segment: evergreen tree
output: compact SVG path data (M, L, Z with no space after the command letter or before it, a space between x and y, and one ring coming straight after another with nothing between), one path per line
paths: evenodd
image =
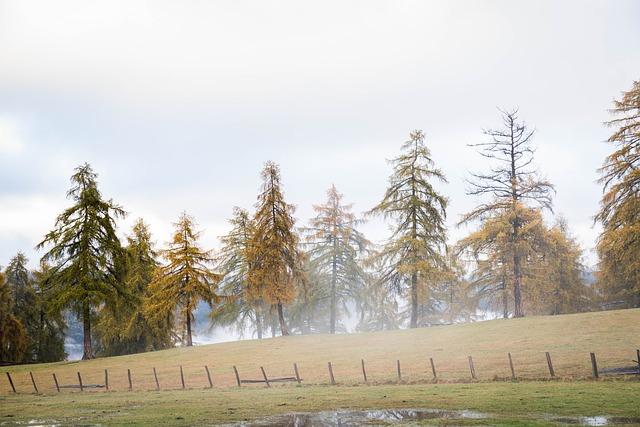
M298 247L298 237L294 229L293 206L286 203L282 193L279 167L274 162L267 162L262 172L263 183L261 192L258 197L254 219L254 232L249 242L248 255L250 266L248 274L248 294L251 299L263 300L268 304L275 306L282 335L289 335L285 320L283 306L289 304L294 301L299 284L304 282L304 276L302 270L302 257Z
M396 292L389 292L388 284L384 278L384 265L382 265L382 258L373 254L369 261L370 267L367 271L365 277L366 288L367 292L362 294L360 299L358 299L359 311L359 320L355 330L362 331L371 331L394 330L400 327L401 320L399 312L399 306Z
M525 124L518 121L518 110L508 111L501 111L503 118L503 128L499 130L488 130L483 133L489 137L489 141L471 145L479 148L479 154L495 162L489 172L472 174L468 195L489 197L489 199L464 216L461 223L467 223L478 220L482 221L488 217L500 215L505 211L509 212L511 224L510 237L513 247L519 247L523 241L522 229L528 227L519 213L524 211L521 206L529 203L544 208L551 209L553 186L547 181L539 177L531 168L534 151L532 147L533 130L529 130ZM522 283L526 259L518 249L511 253L513 259L509 260L513 268L512 276L515 317L524 317L522 297Z
M36 311L38 314L38 319L35 330L32 336L36 341L34 356L35 360L39 362L53 362L63 360L67 357L64 344L65 338L65 331L67 327L62 311L58 309L51 302L51 296L44 283L49 273L50 267L45 264L41 264L40 269L35 271L36 295Z
M410 303L410 328L418 327L419 287L424 287L424 293L427 294L431 285L428 281L430 275L443 266L442 251L446 241L445 223L447 200L434 189L432 181L446 182L443 173L435 167L429 150L426 146L423 131L417 130L410 133L410 139L403 144L401 155L391 161L393 168L389 186L382 201L368 213L394 219L395 223L391 237L379 255L383 258L385 267L382 279L396 289L401 290L409 281Z
M178 319L184 321L186 346L193 346L192 331L193 312L200 301L204 301L212 307L214 303L218 302L217 287L221 277L209 268L214 262L211 252L201 249L198 242L201 233L195 229L196 225L193 218L184 212L175 224L175 230L172 240L165 249L161 252L167 263L158 269L149 287L150 296L147 300L145 312L153 321L160 323L177 310Z
M615 151L607 157L600 171L601 177L599 181L603 186L604 194L601 203L600 209L595 218L604 227L597 244L597 249L600 261L599 285L604 292L604 296L607 301L621 301L630 307L640 307L640 226L640 80L634 82L631 89L623 94L622 99L615 101L612 112L616 117L607 124L616 129L608 141L616 146Z
M547 233L547 247L542 262L542 279L547 282L547 297L542 299L545 303L543 314L551 313L555 315L587 311L592 307L593 296L583 279L585 269L582 263L582 251L578 243L569 233L566 221L560 217L556 223Z
M148 226L142 219L138 219L133 225L131 233L127 238L128 245L125 249L125 283L127 291L131 299L121 301L102 310L97 327L102 347L102 352L106 355L128 354L169 348L173 346L172 336L173 312L163 317L159 316L154 320L145 314L143 305L145 298L149 297L149 285L158 266L156 259L157 255Z
M0 271L0 361L7 362L17 362L22 361L27 350L28 343L28 339L26 331L19 319L13 313L13 303L11 295L11 288L6 282L4 274Z
M83 359L89 359L94 357L91 332L91 322L94 310L103 304L113 304L120 297L125 295L122 279L122 266L123 251L116 233L116 220L125 216L125 211L111 200L104 200L97 187L97 176L87 163L77 168L71 178L72 186L67 195L75 203L58 216L54 229L49 232L37 247L39 249L50 247L42 258L42 262L53 264L44 282L45 289L51 293L52 303L56 309L71 308L83 322Z
M220 286L221 292L221 304L211 314L213 323L226 326L235 325L238 331L242 335L246 328L255 328L258 340L263 338L264 304L260 298L252 298L248 291L248 274L250 267L247 254L251 237L254 232L254 224L248 212L236 206L233 211L233 216L229 221L232 227L228 234L220 238L222 246L216 258L217 269L223 275Z
M322 205L314 205L314 209L317 214L310 222L310 226L304 230L307 232L307 254L310 259L310 268L319 274L328 276L328 293L330 304L329 333L334 334L336 330L336 323L338 319L338 305L345 307L348 300L353 298L364 277L364 272L361 267L359 257L363 254L368 243L362 234L356 228L358 222L351 210L351 205L343 205L341 195L333 184L327 192L327 202Z
M36 331L38 327L38 323L39 315L37 305L37 299L32 276L27 266L28 261L24 254L20 252L11 259L5 271L5 275L8 286L11 288L12 300L12 311L14 316L19 319L22 325L25 329L28 343L26 351L21 362L31 361L35 361L37 346L37 340Z

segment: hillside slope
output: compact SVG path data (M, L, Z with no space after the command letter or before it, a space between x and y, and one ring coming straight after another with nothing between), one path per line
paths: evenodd
M631 361L640 345L640 309L490 321L467 324L407 330L355 334L294 336L260 340L249 340L140 354L83 361L7 367L19 391L30 392L32 387L28 372L32 371L41 392L55 391L51 373L55 372L61 384L77 384L77 371L81 372L85 384L103 383L104 369L108 369L112 391L128 389L127 369L131 370L135 390L155 389L152 368L156 367L161 388L180 388L179 365L183 366L187 388L204 387L208 384L204 364L210 368L215 386L234 386L235 379L232 367L236 365L242 378L261 378L260 366L264 367L269 376L292 376L292 362L297 363L305 383L328 383L327 362L332 362L337 383L348 384L362 382L361 359L365 360L369 381L373 383L397 381L396 360L400 360L403 380L409 382L427 381L432 378L429 357L434 359L439 379L446 381L469 379L468 355L473 356L478 378L484 380L510 377L507 352L511 352L517 375L522 378L542 378L548 376L545 353L550 351L557 377L585 377L591 374L589 352L595 352L601 368L634 365ZM6 394L11 390L4 374L0 384L0 392Z

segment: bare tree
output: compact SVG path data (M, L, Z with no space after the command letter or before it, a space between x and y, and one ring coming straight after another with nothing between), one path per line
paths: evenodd
M482 132L488 137L489 141L470 145L477 148L480 155L489 159L494 163L489 171L484 173L473 173L467 181L469 186L466 194L489 199L462 217L461 224L477 221L483 221L489 217L501 213L507 213L511 224L510 241L512 247L513 271L514 317L523 317L522 298L523 258L520 248L522 228L525 224L521 207L531 205L544 209L552 210L552 196L555 192L553 185L547 180L540 178L533 165L535 151L532 145L532 139L535 133L535 129L529 129L525 123L518 120L518 108L509 111L501 110L503 125L499 130L490 129Z

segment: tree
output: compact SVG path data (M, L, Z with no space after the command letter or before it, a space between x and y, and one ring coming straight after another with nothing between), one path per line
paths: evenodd
M254 231L254 225L252 219L247 211L234 206L233 216L229 221L232 227L228 234L220 238L222 246L216 258L216 265L223 277L220 284L221 294L221 304L211 314L214 323L225 325L236 325L241 335L248 326L254 325L259 340L263 338L263 303L261 298L252 298L248 291L248 274L250 267L248 256L249 243Z
M640 232L640 80L634 82L631 89L623 94L622 99L615 101L612 113L617 117L606 124L616 130L607 140L617 148L608 156L599 171L601 175L599 181L603 186L603 197L595 220L604 227L597 243L597 251L600 258L599 282L605 293L605 298L611 301L618 300L631 307L640 307Z
M199 301L204 301L212 307L214 303L218 302L217 287L221 277L209 268L214 262L211 252L201 249L198 243L201 233L195 229L196 225L192 217L184 212L174 224L175 230L172 240L161 253L167 263L158 269L153 280L149 286L150 295L147 301L146 314L155 321L161 321L177 309L179 317L185 321L186 346L193 346L192 331L193 312L196 308Z
M254 232L249 242L248 255L250 266L248 274L248 294L251 299L262 299L268 304L275 305L282 336L289 334L286 324L283 310L283 306L292 302L296 295L298 284L305 281L301 266L303 258L298 248L299 239L294 229L295 221L293 217L294 207L285 202L281 187L281 181L279 167L273 162L269 161L265 165L261 175L263 180L262 190L258 197L254 219Z
M368 243L364 236L356 228L358 222L351 210L352 205L343 205L341 195L333 184L327 192L327 202L322 205L313 205L314 210L318 214L310 222L310 226L304 230L307 232L307 254L310 258L311 268L320 274L329 276L329 288L330 308L329 333L335 334L338 314L338 303L344 305L350 296L354 295L354 291L363 280L364 274L359 262L359 256L363 254Z
M535 131L528 128L525 123L518 121L518 109L509 111L500 110L503 120L503 128L499 130L487 130L483 133L489 137L489 141L470 145L478 148L480 155L495 162L489 172L473 174L468 182L470 186L467 195L489 197L488 201L481 204L464 216L460 223L462 224L484 219L489 216L505 211L510 213L511 228L509 237L514 247L518 247L523 240L521 231L526 225L518 212L523 212L521 205L531 204L551 210L552 202L551 198L554 188L551 183L538 177L537 173L531 169L534 157L532 141ZM514 304L515 317L523 317L524 313L522 304L523 254L516 249L512 254Z
M409 281L411 307L410 328L418 327L419 285L427 286L428 277L433 271L441 268L443 264L442 251L446 241L445 219L446 215L447 199L436 191L431 181L447 182L443 173L435 167L429 150L426 146L423 131L417 130L410 133L410 139L402 145L402 154L391 161L393 172L389 180L390 184L381 202L370 211L369 215L378 215L396 220L391 237L379 255L384 259L385 269L381 278L400 291L408 277Z
M582 263L582 251L578 243L569 233L567 223L563 218L559 218L554 226L547 231L547 241L545 254L541 262L541 279L546 281L548 285L544 287L548 291L547 297L542 299L546 302L543 312L555 315L587 311L591 307L593 296L583 279L585 269Z
M50 268L47 264L41 263L40 268L34 272L35 282L37 323L32 335L35 341L34 358L37 361L43 363L64 360L67 356L64 344L67 325L64 319L63 312L55 307L51 302L51 296L45 285L45 280L48 275Z
M11 290L5 279L4 273L0 272L0 361L4 361L15 362L23 360L24 355L26 352L28 344L28 340L25 328L17 317L13 313L13 302L11 296Z
M105 355L115 355L136 353L170 348L173 344L172 335L173 313L151 319L144 311L144 301L150 295L149 286L158 267L157 255L148 225L141 218L134 223L130 234L127 238L127 246L125 250L125 271L124 280L127 291L131 298L127 300L123 300L102 310L97 327L101 341L102 351Z
M44 282L46 290L51 292L52 302L56 309L71 308L83 321L83 359L90 359L94 357L91 333L91 325L92 311L103 304L113 304L118 298L126 295L122 282L122 265L123 251L116 233L116 220L125 216L125 211L111 200L104 200L97 186L97 177L89 163L77 167L71 178L72 186L66 195L75 203L57 217L54 229L47 234L42 242L38 244L37 249L50 248L42 258L42 262L53 264Z
M12 310L13 314L20 322L25 329L28 343L21 362L34 361L36 356L37 346L37 337L36 332L38 325L38 320L39 316L37 304L37 298L31 273L28 269L27 264L28 260L24 254L20 252L11 259L5 271L7 285L11 288L12 300Z

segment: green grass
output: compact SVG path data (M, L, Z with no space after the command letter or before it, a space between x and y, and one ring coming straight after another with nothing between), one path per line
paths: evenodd
M0 402L0 422L26 422L30 420L45 420L73 424L84 423L151 425L183 425L223 423L253 419L275 414L301 411L305 412L344 408L357 409L407 408L469 409L491 414L491 420L466 421L470 423L500 422L505 424L532 423L543 424L545 413L557 416L600 415L640 417L640 383L626 381L580 382L551 382L447 384L356 386L315 386L262 388L197 390L154 392L69 393L41 396L20 395L4 397Z
M0 377L0 421L40 419L72 420L143 424L165 417L176 424L232 421L284 412L350 408L413 407L475 409L495 414L501 423L543 422L528 414L583 415L600 414L638 416L640 383L633 381L584 381L591 376L590 352L596 352L600 368L632 366L636 348L640 348L640 309L558 316L547 316L408 330L358 334L298 336L260 340L251 340L84 361L8 367L19 393L13 396L5 376ZM242 378L261 378L260 366L264 367L269 376L292 376L294 361L299 367L305 386L288 385L265 389L263 385L236 387L232 366L237 366ZM109 370L111 392L96 390L80 392L67 390L57 395L51 374L55 372L61 384L77 384L77 372L81 372L85 384L103 384L104 368ZM558 381L540 381L548 377L545 350L551 353ZM512 353L519 382L500 381L511 376L506 352ZM468 355L473 356L479 381L469 383ZM328 386L327 361L332 362L338 387ZM434 357L440 384L430 384L432 378L428 357ZM210 366L215 386L213 390L205 390L207 383L204 365ZM361 358L366 361L369 385L362 385ZM34 396L29 371L33 372L42 396ZM157 369L162 391L155 392L152 367ZM397 385L396 360L401 360L403 385ZM179 365L183 366L187 390L180 390ZM127 369L131 369L134 392L127 392Z

